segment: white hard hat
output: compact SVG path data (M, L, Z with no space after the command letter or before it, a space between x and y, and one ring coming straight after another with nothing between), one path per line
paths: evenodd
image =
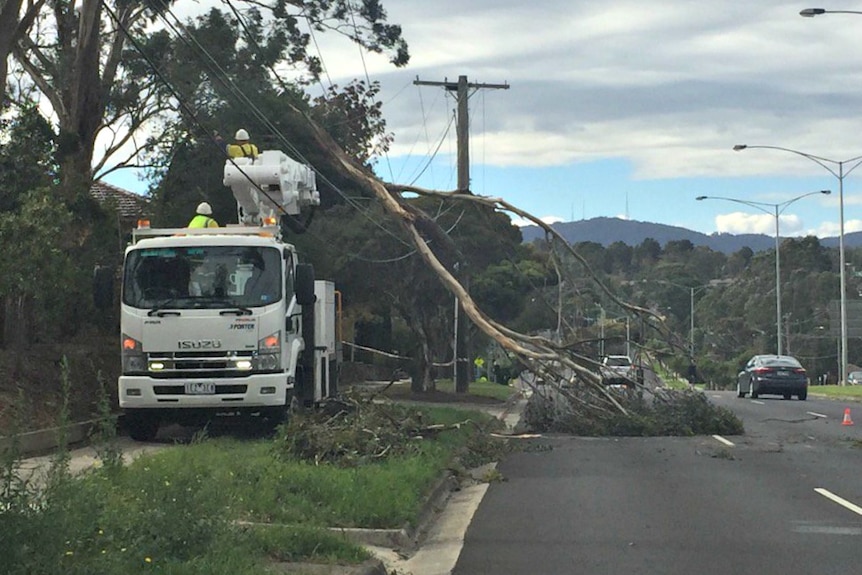
M195 212L198 214L210 216L212 215L212 209L209 203L205 202L201 202L197 207Z
M248 132L244 129L240 129L236 132L235 136L235 140L248 140L249 136Z

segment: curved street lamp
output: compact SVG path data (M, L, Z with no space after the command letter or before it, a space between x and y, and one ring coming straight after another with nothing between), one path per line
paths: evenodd
M776 264L775 268L776 280L776 320L777 354L783 355L782 336L781 284L780 279L780 244L779 217L789 205L801 199L812 195L821 194L827 195L831 194L831 190L821 190L800 195L784 202L778 203L772 203L753 201L727 197L711 196L699 196L695 199L699 201L710 199L727 201L746 205L757 209L774 217L775 221L775 258ZM771 212L766 207L773 208Z
M838 179L839 187L839 263L841 346L841 355L839 363L839 383L843 383L847 374L848 358L848 337L847 328L845 250L844 241L844 197L843 186L844 178L862 163L862 155L840 161L826 158L800 151L779 146L759 145L752 146L741 144L733 146L734 151L762 148L783 151L798 155L816 163L825 169ZM830 164L838 167L837 172ZM845 169L846 164L852 164L849 168Z
M706 284L697 286L690 286L667 280L641 280L644 282L651 281L654 283L673 286L679 288L685 289L690 291L690 321L689 354L690 359L694 358L695 345L694 342L694 328L695 294L704 289L711 287L710 284ZM706 199L705 195L702 199Z
M839 185L839 199L841 214L840 224L841 226L839 247L840 257L841 311L841 359L839 384L843 384L847 375L848 357L847 347L848 343L846 308L844 248L843 243L843 226L844 222L843 211L843 188ZM862 11L844 10L829 10L821 8L809 8L799 11L801 16L810 18L825 14L851 14L862 15ZM838 164L840 176L826 166L823 166L839 179L839 184L843 184L843 180L842 163L831 160L820 159ZM862 157L862 156L842 162L849 163ZM858 163L847 172L857 167Z
M800 11L800 15L804 17L813 17L824 14L862 14L862 11L833 10L828 10L821 8L808 8Z

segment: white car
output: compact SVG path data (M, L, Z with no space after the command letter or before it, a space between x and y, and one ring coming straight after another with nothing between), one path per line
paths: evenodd
M601 369L602 382L607 385L620 385L633 386L636 377L635 368L630 358L625 355L608 355L603 358Z

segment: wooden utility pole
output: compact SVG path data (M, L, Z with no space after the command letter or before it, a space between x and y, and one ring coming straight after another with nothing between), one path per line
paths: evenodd
M469 89L510 89L508 84L469 83L466 75L461 75L456 83L447 80L442 82L422 81L418 78L414 81L414 85L438 86L456 94L457 107L457 122L456 126L457 144L458 190L468 194L470 185L469 166L469 118L468 107Z
M468 107L469 89L509 89L509 84L497 84L469 83L466 75L460 75L457 82L450 82L446 80L442 82L422 81L416 78L414 85L438 86L455 93L458 106L456 127L457 147L458 191L462 193L470 193L469 155L469 118ZM469 385L470 364L465 327L460 325L460 318L467 315L458 313L459 302L456 297L454 360L454 385L456 393L466 393ZM467 276L467 270L462 269L460 274L462 282Z

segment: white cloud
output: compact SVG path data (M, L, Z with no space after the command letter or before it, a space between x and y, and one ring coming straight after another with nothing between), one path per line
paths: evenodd
M721 233L742 234L763 234L775 237L775 217L767 214L753 214L741 212L732 212L732 213L717 215L715 221L717 231ZM800 218L795 215L780 215L779 220L779 236L784 237L803 234L804 227Z
M521 218L512 218L512 224L516 226L521 227L533 225L537 225L533 221ZM544 217L537 218L544 223L549 225L560 222L565 221L561 218L556 216L542 216Z
M414 58L407 70L393 71L383 58L375 58L372 72L384 81L384 108L396 138L395 155L406 153L420 130L439 135L455 105L430 87L404 89L417 76L430 81L454 80L463 73L473 82L510 82L510 91L476 91L471 106L483 108L482 126L473 118L472 135L482 132L485 162L500 166L552 166L602 158L629 157L639 178L824 173L824 169L798 156L763 150L731 153L735 143L778 145L840 160L862 150L855 137L862 129L858 86L862 80L862 67L837 56L854 52L857 40L848 23L832 19L826 40L824 23L799 17L796 9L776 0L749 3L741 0L709 4L684 0L644 3L617 0L584 5L572 12L569 2L545 1L525 8L523 3L459 2L444 0L433 3L385 3L391 20L402 25ZM329 68L349 77L357 76L355 53L340 59L324 58ZM441 103L436 114L430 110L433 101Z
M838 237L840 234L840 225L836 222L823 222L814 230L810 232L818 237ZM862 220L858 219L845 220L844 230L845 234L849 233L862 231Z

